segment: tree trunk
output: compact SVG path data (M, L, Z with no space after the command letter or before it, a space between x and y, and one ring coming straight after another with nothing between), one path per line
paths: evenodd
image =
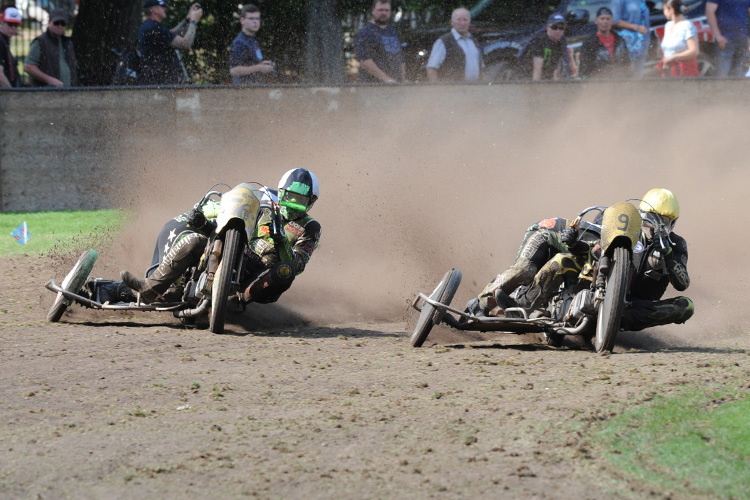
M135 45L138 30L142 19L142 0L80 0L79 9L72 36L78 62L81 85L92 86L110 85L119 56L115 52L120 52Z
M336 8L337 0L312 0L308 1L307 32L306 69L306 79L310 83L341 84L344 80L343 35L341 25L341 21Z

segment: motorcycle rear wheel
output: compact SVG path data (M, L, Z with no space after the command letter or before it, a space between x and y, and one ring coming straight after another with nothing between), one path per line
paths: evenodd
M621 319L624 310L630 266L630 254L626 248L620 247L614 249L613 263L607 280L604 300L599 308L594 346L597 353L613 350L617 334L620 328Z
M85 283L98 257L98 253L94 249L90 249L82 253L75 265L64 279L60 287L66 290L78 294ZM47 314L47 320L50 322L58 322L71 302L62 295L62 293L58 293L54 302Z
M411 337L410 342L413 347L421 347L428 336L433 326L441 322L443 314L428 302L423 303L421 312L414 332ZM433 300L449 306L456 292L461 280L461 272L454 268L446 273L443 278L429 297Z
M220 334L224 332L224 327L228 301L231 291L232 280L240 251L241 240L239 231L236 229L228 229L225 236L222 255L222 259L220 264L221 268L218 278L214 283L212 291L212 303L209 328L212 333Z

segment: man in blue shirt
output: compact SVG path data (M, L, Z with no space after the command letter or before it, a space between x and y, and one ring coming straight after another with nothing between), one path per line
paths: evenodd
M242 30L233 41L230 49L229 66L234 85L262 83L267 75L275 70L273 61L264 60L260 47L255 36L261 25L261 15L258 8L252 4L246 4L242 7L240 21Z
M617 34L624 39L630 56L632 77L643 78L645 64L651 39L650 28L650 12L645 0L613 0L611 7L614 28L618 28Z
M394 28L388 25L391 14L391 5L390 0L373 0L371 12L372 18L355 37L355 53L360 65L358 81L362 83L390 83L403 82L405 78L405 66L399 38Z
M745 74L744 65L748 52L748 17L750 13L750 0L709 0L706 4L705 10L707 21L711 29L715 43L718 45L717 59L718 65L718 77L724 77L730 76L739 77Z
M181 63L176 49L190 49L194 41L198 22L202 17L203 12L198 3L192 5L187 17L189 23L183 36L179 34L185 26L185 19L172 30L161 24L166 17L166 9L171 6L164 0L144 0L144 14L146 18L138 32L138 48L141 54L141 71L138 77L140 85L171 85L181 83L182 75Z

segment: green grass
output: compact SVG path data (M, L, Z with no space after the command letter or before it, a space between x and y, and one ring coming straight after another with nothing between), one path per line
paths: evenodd
M100 244L104 241L112 239L120 230L130 216L128 212L116 210L98 210L94 211L17 212L0 213L0 256L18 255L19 254L36 255L53 249L59 245L83 247ZM25 221L31 238L26 244L18 244L10 233Z
M668 398L657 397L649 404L614 417L592 436L593 442L605 448L604 457L618 473L651 489L665 493L670 492L680 496L702 496L733 499L750 498L750 395L746 392L717 394L697 389L691 392Z

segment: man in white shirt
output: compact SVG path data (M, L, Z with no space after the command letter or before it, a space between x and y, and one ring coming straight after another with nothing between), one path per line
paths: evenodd
M447 81L458 82L463 81L471 82L479 80L484 66L481 51L476 41L469 32L469 27L471 23L471 14L466 8L458 8L453 11L451 18L452 31L441 37L434 43L426 68L427 75L430 82Z

